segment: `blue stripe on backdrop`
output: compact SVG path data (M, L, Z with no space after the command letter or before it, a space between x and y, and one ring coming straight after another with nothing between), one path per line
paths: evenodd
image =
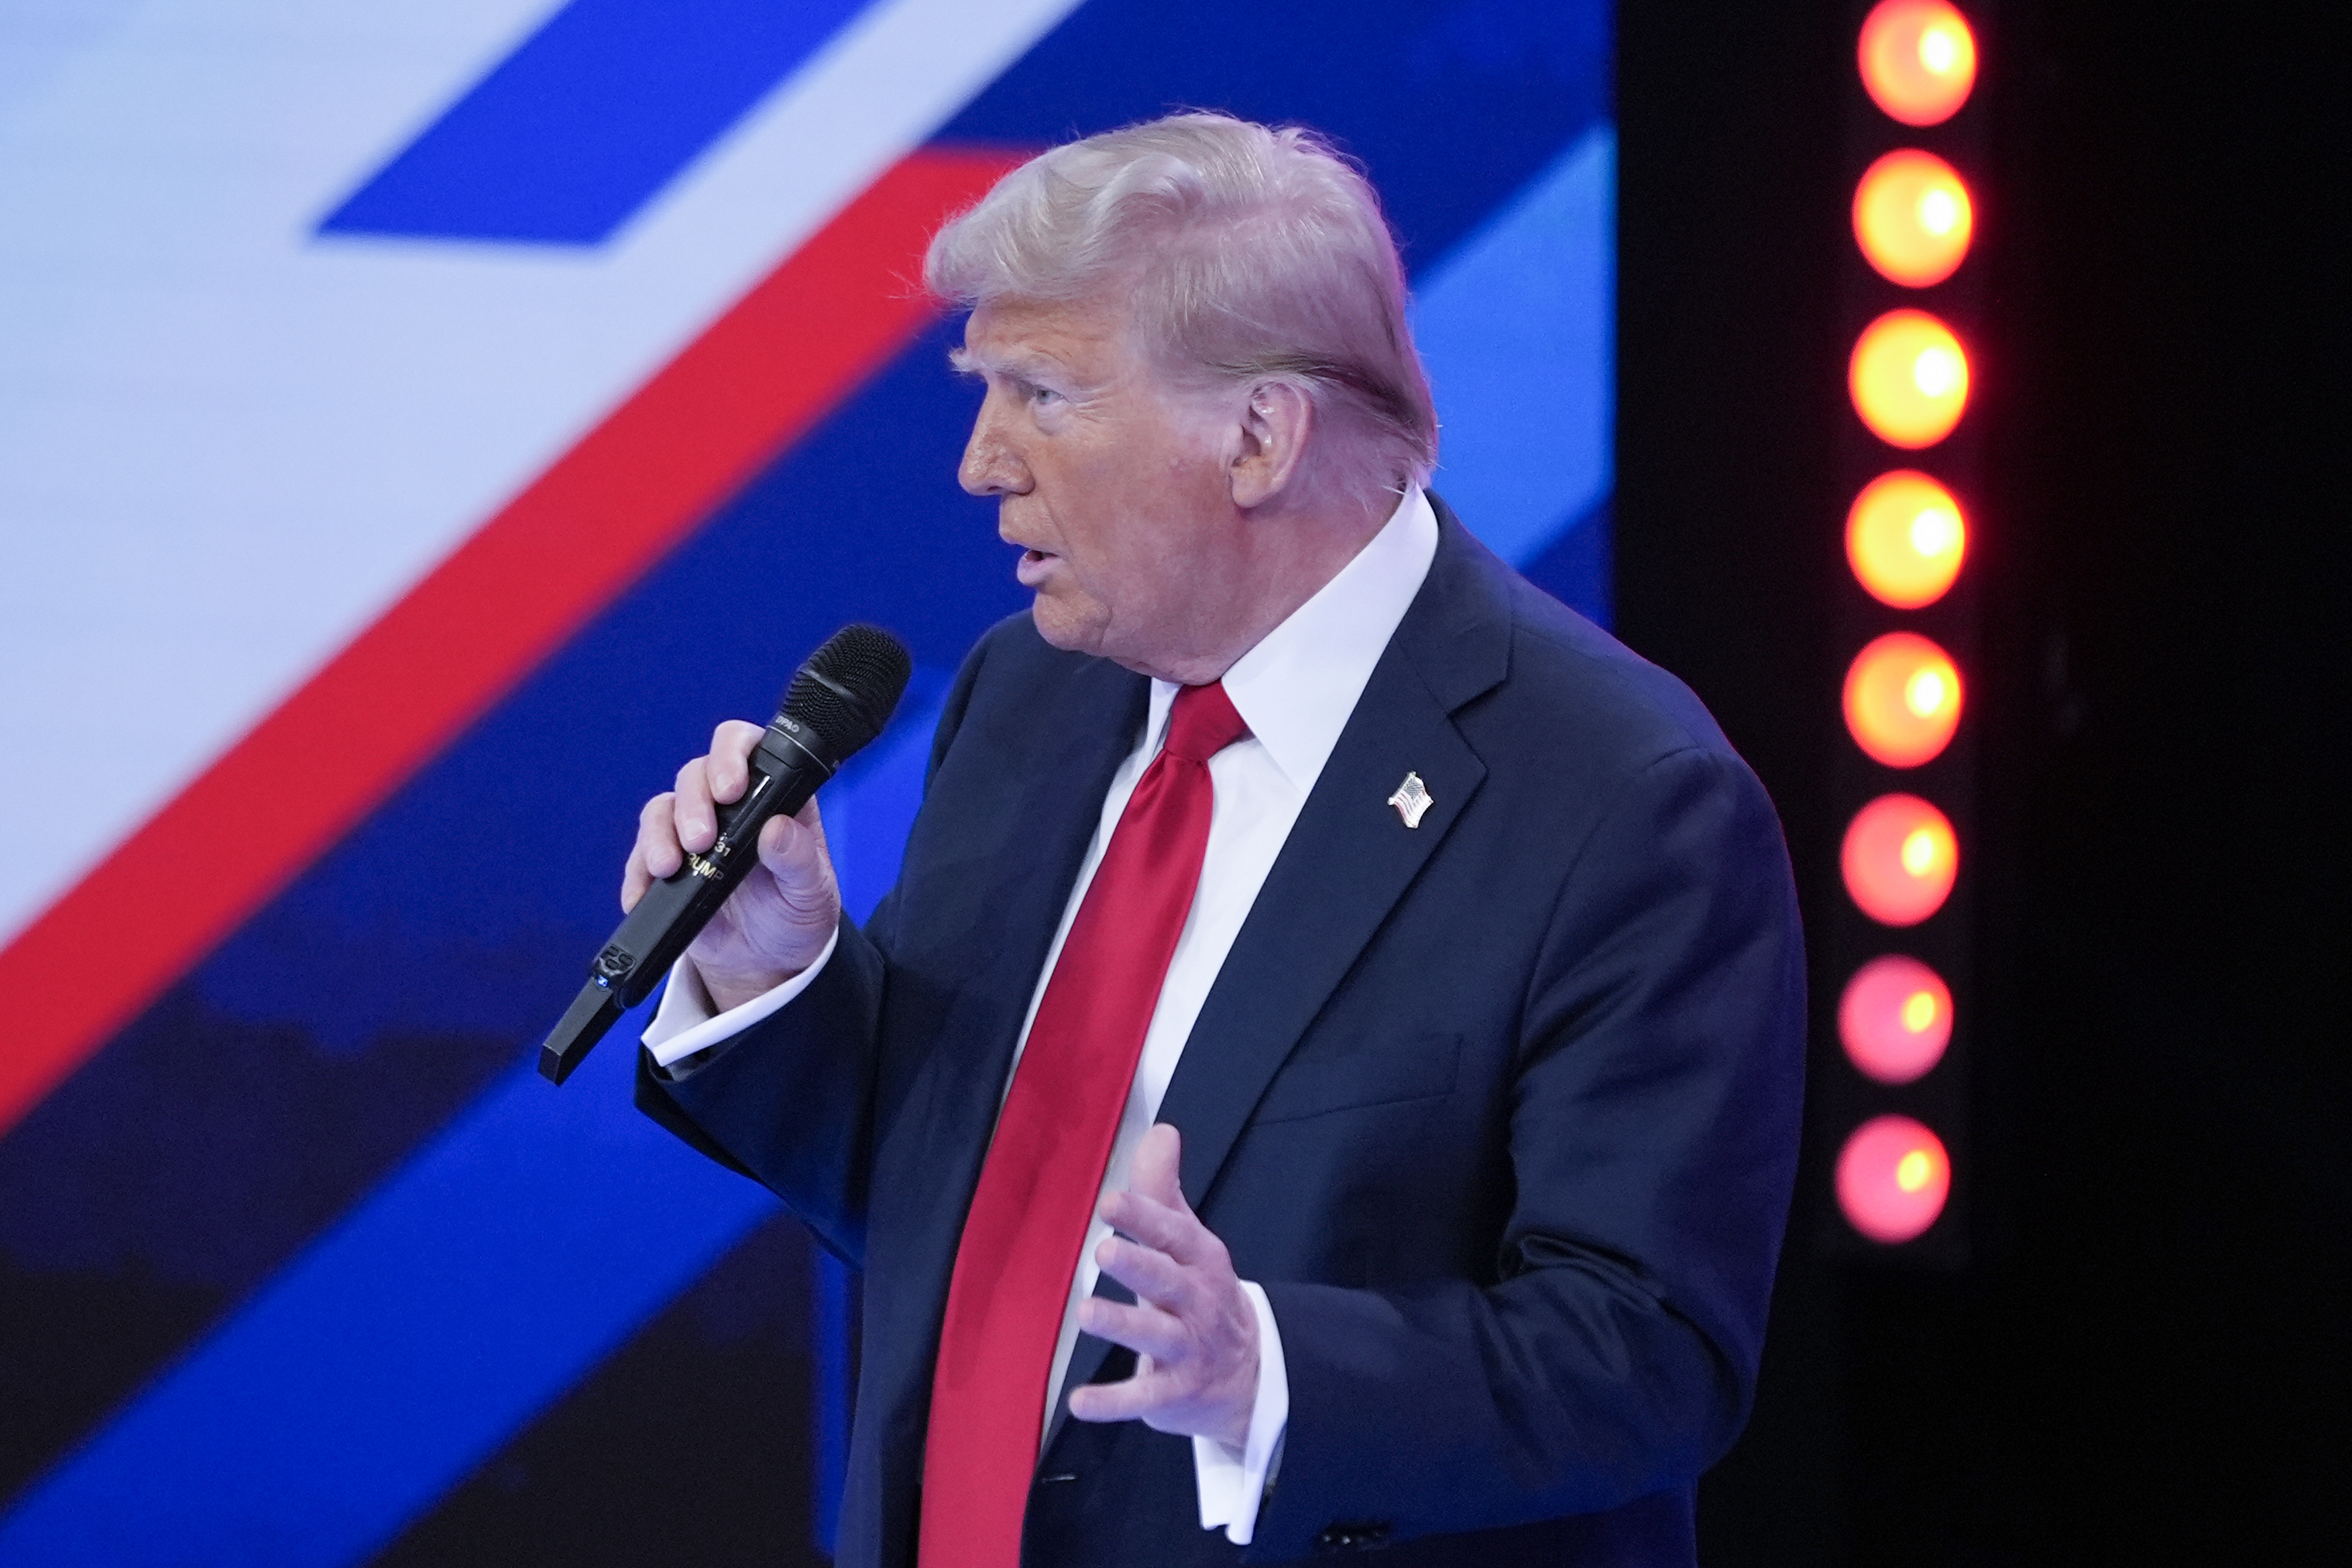
M320 232L567 245L599 244L862 8L860 0L572 0L491 70L320 224Z
M1444 423L1436 487L1496 552L1521 566L1533 561L1609 493L1612 476L1614 134L1604 125L1584 133L1496 214L1456 247L1417 291L1413 326ZM1588 600L1576 607L1604 620L1606 609Z
M326 1568L362 1561L675 1296L777 1206L763 1190L706 1162L635 1113L628 1090L641 1009L558 1094L527 1064L506 1076L0 1523L0 1564L64 1568L152 1562ZM845 884L863 891L890 884L938 717L937 697L910 706L874 756L831 786ZM846 1429L845 1311L833 1361L819 1371L835 1427Z

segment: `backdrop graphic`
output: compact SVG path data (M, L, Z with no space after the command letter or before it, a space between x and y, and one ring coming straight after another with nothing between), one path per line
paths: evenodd
M0 0L0 974L12 1010L0 1030L0 1563L452 1562L514 1496L589 1495L733 1477L759 1526L824 1534L846 1406L850 1286L760 1191L673 1146L626 1106L627 1051L608 1046L560 1093L526 1060L606 931L633 812L723 716L762 714L796 659L847 618L892 625L921 664L900 721L825 796L850 903L862 914L893 876L940 689L971 639L1022 602L988 506L955 490L951 470L976 398L943 364L954 331L908 287L927 230L1031 149L1185 105L1319 126L1366 163L1403 241L1444 432L1438 488L1492 545L1588 614L1608 615L1614 170L1608 10L1598 3L1059 0Z

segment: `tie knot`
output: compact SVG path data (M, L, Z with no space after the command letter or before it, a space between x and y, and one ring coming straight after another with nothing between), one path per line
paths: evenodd
M1164 751L1181 759L1205 763L1211 757L1251 733L1219 681L1203 685L1181 687L1175 696Z

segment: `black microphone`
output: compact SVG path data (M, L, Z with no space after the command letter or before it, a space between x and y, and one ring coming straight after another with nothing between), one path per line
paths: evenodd
M650 886L593 960L589 981L541 1048L540 1071L561 1085L624 1011L644 1000L757 861L756 842L762 828L773 816L796 812L825 779L886 727L912 674L910 656L895 636L869 624L851 624L837 632L798 669L750 760L750 775L743 796L718 812L719 837L706 852L688 855L679 871Z

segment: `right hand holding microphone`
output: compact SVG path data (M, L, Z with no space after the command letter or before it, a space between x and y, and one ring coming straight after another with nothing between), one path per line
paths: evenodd
M767 823L757 842L759 862L686 951L713 1003L722 1011L742 1005L814 964L837 927L842 906L816 801L813 796L794 817L779 816ZM750 778L748 759L764 732L757 724L729 720L714 732L710 752L680 768L674 789L651 799L641 811L637 837L625 866L621 899L625 911L635 906L651 883L677 872L688 853L707 852L718 837L717 809L741 798Z

